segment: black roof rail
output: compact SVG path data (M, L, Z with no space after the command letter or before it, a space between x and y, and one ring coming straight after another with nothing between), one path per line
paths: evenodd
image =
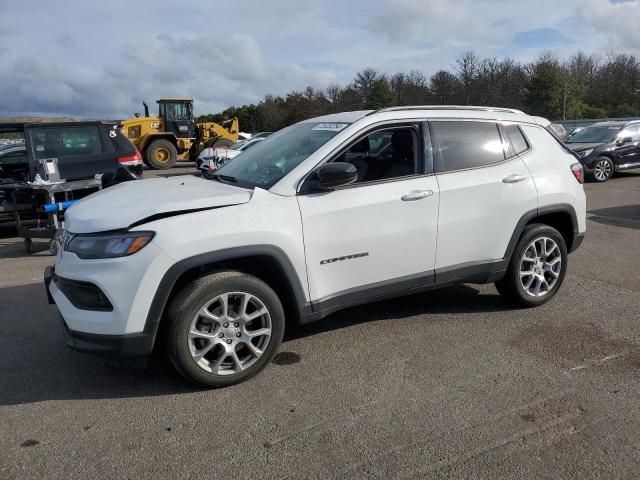
M526 115L524 112L516 109L505 108L501 107L475 106L465 106L443 105L427 105L425 106L405 106L387 107L369 112L366 116L378 113L398 111L427 110L449 110L472 111L482 111L491 112L510 113Z

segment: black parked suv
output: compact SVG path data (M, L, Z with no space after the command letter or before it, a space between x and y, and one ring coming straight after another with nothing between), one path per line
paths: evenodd
M598 182L604 182L611 178L615 172L636 168L640 168L640 120L617 122L613 121L596 123L581 130L572 135L566 142L569 148L578 155L586 173L591 178Z
M23 137L24 141L2 146L0 150L0 184L35 181L40 160L57 157L60 178L68 181L90 179L102 174L103 189L124 181L140 179L143 173L143 162L140 154L132 143L120 133L118 126L114 122L86 121L68 122L27 123L0 123L0 133L8 133ZM6 194L0 191L0 223L13 222L13 208Z

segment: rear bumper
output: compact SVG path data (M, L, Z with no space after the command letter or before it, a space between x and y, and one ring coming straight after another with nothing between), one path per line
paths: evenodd
M569 253L573 252L579 248L583 242L584 240L585 235L584 231L583 233L574 232L573 235L573 239Z

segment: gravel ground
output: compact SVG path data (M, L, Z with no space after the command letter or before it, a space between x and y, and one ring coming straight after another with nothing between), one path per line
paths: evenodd
M571 255L565 284L553 302L537 309L513 310L503 303L492 286L463 285L342 311L317 324L289 332L276 361L251 382L221 390L200 390L184 383L162 358L154 359L148 370L128 370L102 358L73 352L63 345L54 307L47 304L41 279L43 268L52 261L43 242L34 256L24 256L21 242L6 228L0 244L0 479L9 478L369 478L490 478L638 478L640 457L640 173L630 173L601 185L588 184L588 233L582 248ZM194 171L190 167L172 170L169 175Z

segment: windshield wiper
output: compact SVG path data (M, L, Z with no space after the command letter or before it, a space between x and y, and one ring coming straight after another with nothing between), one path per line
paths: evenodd
M216 174L209 174L205 176L207 177L205 178L223 182L230 182L237 183L237 181L235 177L226 175Z

